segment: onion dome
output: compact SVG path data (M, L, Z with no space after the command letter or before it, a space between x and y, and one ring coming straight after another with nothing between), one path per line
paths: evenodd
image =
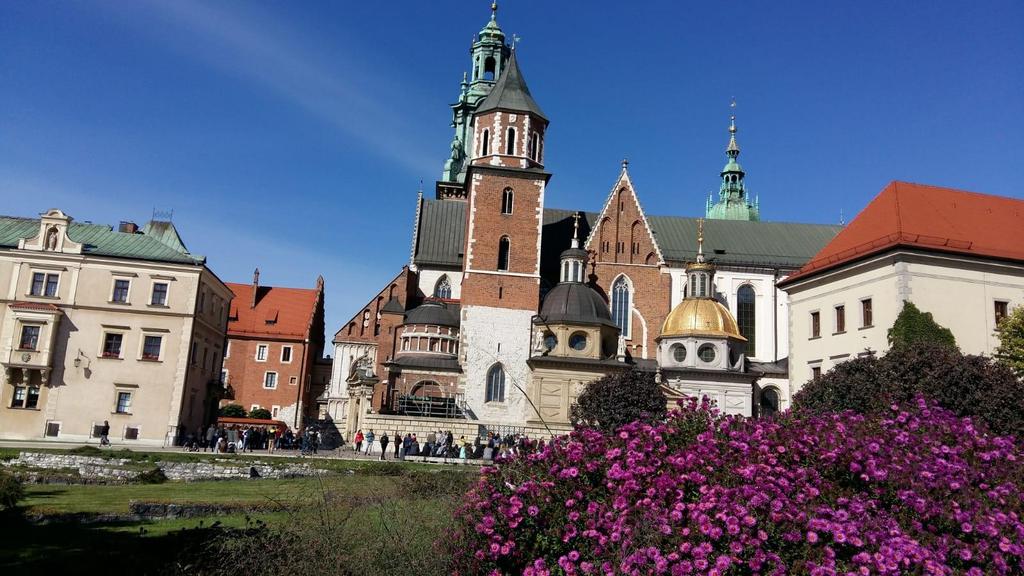
M459 327L458 319L450 312L445 304L441 302L432 300L427 300L422 304L406 313L404 319L404 324L433 325L451 327Z

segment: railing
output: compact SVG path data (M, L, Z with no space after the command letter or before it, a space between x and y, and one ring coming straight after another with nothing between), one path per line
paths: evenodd
M455 398L404 395L398 397L395 408L398 415L438 418L466 418L463 412L459 407Z

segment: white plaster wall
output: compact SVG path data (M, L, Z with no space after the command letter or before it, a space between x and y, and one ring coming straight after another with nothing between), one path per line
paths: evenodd
M425 296L429 297L433 296L435 286L437 282L442 276L447 275L452 288L451 299L461 299L461 290L462 272L459 270L447 270L420 268L418 274L419 279L418 284L418 288Z
M722 413L743 415L748 417L752 415L752 404L753 390L750 383L738 382L715 382L697 379L690 376L677 375L667 370L664 374L664 380L666 384L688 396L699 398L707 396Z
M461 349L463 353L463 386L467 406L478 419L497 423L520 424L534 415L523 393L528 389L529 371L526 363L530 352L532 311L477 306L467 306L462 309L461 332ZM506 372L505 402L485 402L487 372L497 362L502 362Z
M335 342L331 377L327 395L331 398L348 398L348 390L346 380L351 373L353 362L366 354L372 366L376 362L377 344L348 342ZM341 415L332 415L332 417L340 417Z
M932 313L936 322L952 330L961 351L974 354L991 354L996 346L994 308L996 300L1009 302L1009 309L1024 304L1024 266L981 262L954 256L919 255L902 253L877 258L790 287L790 326L793 345L790 360L790 389L794 393L810 378L812 365L820 365L823 373L836 364L865 353L865 347L880 353L888 350L887 333L902 308L903 300L908 299L923 311ZM841 304L846 306L846 332L834 334L834 307ZM872 298L873 327L862 327L861 302L865 298ZM817 310L821 313L821 338L811 338L810 313Z
M714 283L716 293L724 297L727 306L735 318L737 311L737 292L742 285L750 284L755 292L756 336L756 350L747 350L747 356L753 359L770 362L787 357L789 353L788 306L788 294L774 287L775 279L773 273L736 270L720 268L715 273ZM673 268L669 272L672 280L671 305L674 309L682 300L686 279L685 268Z

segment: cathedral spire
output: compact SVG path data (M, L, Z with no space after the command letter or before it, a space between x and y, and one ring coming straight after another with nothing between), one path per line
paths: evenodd
M730 115L729 134L729 141L726 149L727 163L721 172L721 182L718 202L706 205L706 218L713 219L745 220L754 221L759 220L759 211L757 206L750 203L745 186L745 173L737 160L741 150L736 139L737 130L735 109L736 103L734 99L729 106L733 109Z

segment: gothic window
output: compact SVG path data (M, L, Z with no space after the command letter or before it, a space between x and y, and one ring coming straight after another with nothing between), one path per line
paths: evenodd
M496 74L496 62L493 57L489 57L485 60L484 69L484 79L488 81L494 81Z
M509 269L510 250L510 240L507 236L503 236L499 241L498 250L497 270L506 271Z
M764 389L761 394L760 405L760 415L763 417L769 417L779 412L779 404L780 404L778 391L774 388L769 387Z
M444 299L451 299L451 284L447 275L443 275L437 282L434 289L434 297Z
M755 294L753 288L749 285L742 285L737 292L737 321L740 332L747 340L747 354L752 357L756 357L756 315Z
M480 155L485 156L489 155L489 130L485 129L482 135L482 139Z
M505 151L506 155L515 155L515 150L516 130L510 126L507 131L506 149Z
M510 188L505 188L502 194L501 214L513 214L514 191Z
M539 162L539 134L536 132L534 132L531 139L530 148L530 156L532 160Z
M487 374L486 391L485 402L504 402L505 396L505 373L502 365L499 363L491 367Z
M631 293L629 281L625 276L620 276L614 283L612 287L612 318L616 325L619 327L624 338L630 338L630 323Z

